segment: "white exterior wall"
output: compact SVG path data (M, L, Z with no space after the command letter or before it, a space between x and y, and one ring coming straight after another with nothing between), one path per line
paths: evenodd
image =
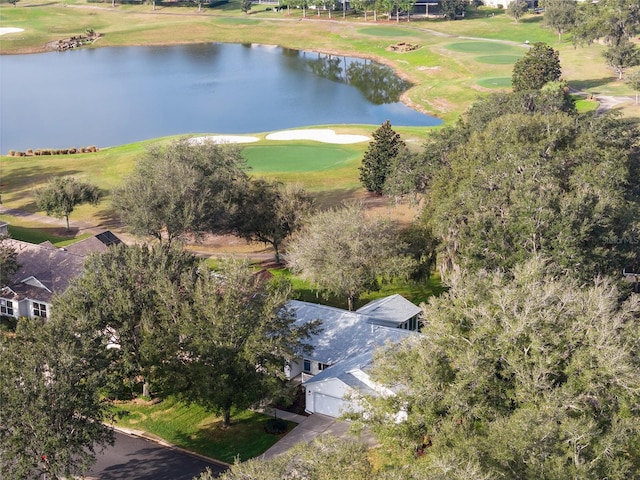
M349 401L343 398L354 391L342 382L336 379L328 379L330 380L310 384L305 387L306 405L306 411L310 413L319 413L336 417L345 412L353 409L353 404ZM322 397L329 397L326 400ZM333 413L329 411L333 409Z
M291 363L285 366L285 374L288 380L290 380L296 377L302 373L303 369L303 363L300 359L300 361L291 362Z

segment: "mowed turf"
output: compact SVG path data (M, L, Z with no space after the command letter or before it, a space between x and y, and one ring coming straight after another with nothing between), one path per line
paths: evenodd
M503 65L514 64L517 60L521 58L521 56L513 55L489 55L483 56L476 57L476 61L483 63L499 65Z
M511 77L496 77L492 78L483 79L478 81L477 84L486 88L506 88L511 87Z
M310 172L327 171L347 166L356 162L359 158L359 152L351 148L346 148L341 146L327 145L265 145L261 146L248 146L244 148L242 153L253 173L277 173Z
M461 42L451 43L446 46L447 49L458 52L465 53L501 54L509 54L520 53L525 54L524 49L520 52L516 47L496 42L467 41L469 42Z

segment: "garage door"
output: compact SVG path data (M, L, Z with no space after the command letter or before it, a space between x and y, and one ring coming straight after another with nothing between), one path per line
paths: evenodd
M316 392L314 394L314 407L315 413L318 413L333 417L338 417L342 413L341 410L343 407L343 400L339 398L330 396Z

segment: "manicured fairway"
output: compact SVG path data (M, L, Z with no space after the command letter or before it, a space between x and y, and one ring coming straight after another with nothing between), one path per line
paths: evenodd
M463 53L478 53L495 54L516 53L518 50L514 47L502 43L494 42L471 42L459 42L446 45L447 49ZM523 49L522 54L526 53Z
M325 146L305 145L259 145L257 146L248 146L243 149L243 155L254 173L273 173L280 172L284 173L325 171L346 166L356 161L360 155L352 148L329 145Z
M486 88L507 88L511 86L511 77L496 77L492 78L482 79L478 81L477 84Z
M411 30L382 26L384 27L367 27L359 29L358 32L362 34L375 36L380 37L400 37L415 36L418 34Z
M481 63L501 65L506 65L515 63L522 56L512 55L490 55L477 57L476 56L475 60Z

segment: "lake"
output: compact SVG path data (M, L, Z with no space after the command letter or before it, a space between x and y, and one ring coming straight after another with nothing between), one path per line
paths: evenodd
M106 147L169 135L209 133L232 134L253 133L313 125L338 124L370 124L375 128L388 119L395 126L431 126L440 124L441 120L420 113L399 102L399 97L410 85L396 76L390 68L371 61L341 56L332 56L265 45L209 43L205 44L157 47L122 47L85 49L30 55L0 56L0 153L33 148Z

